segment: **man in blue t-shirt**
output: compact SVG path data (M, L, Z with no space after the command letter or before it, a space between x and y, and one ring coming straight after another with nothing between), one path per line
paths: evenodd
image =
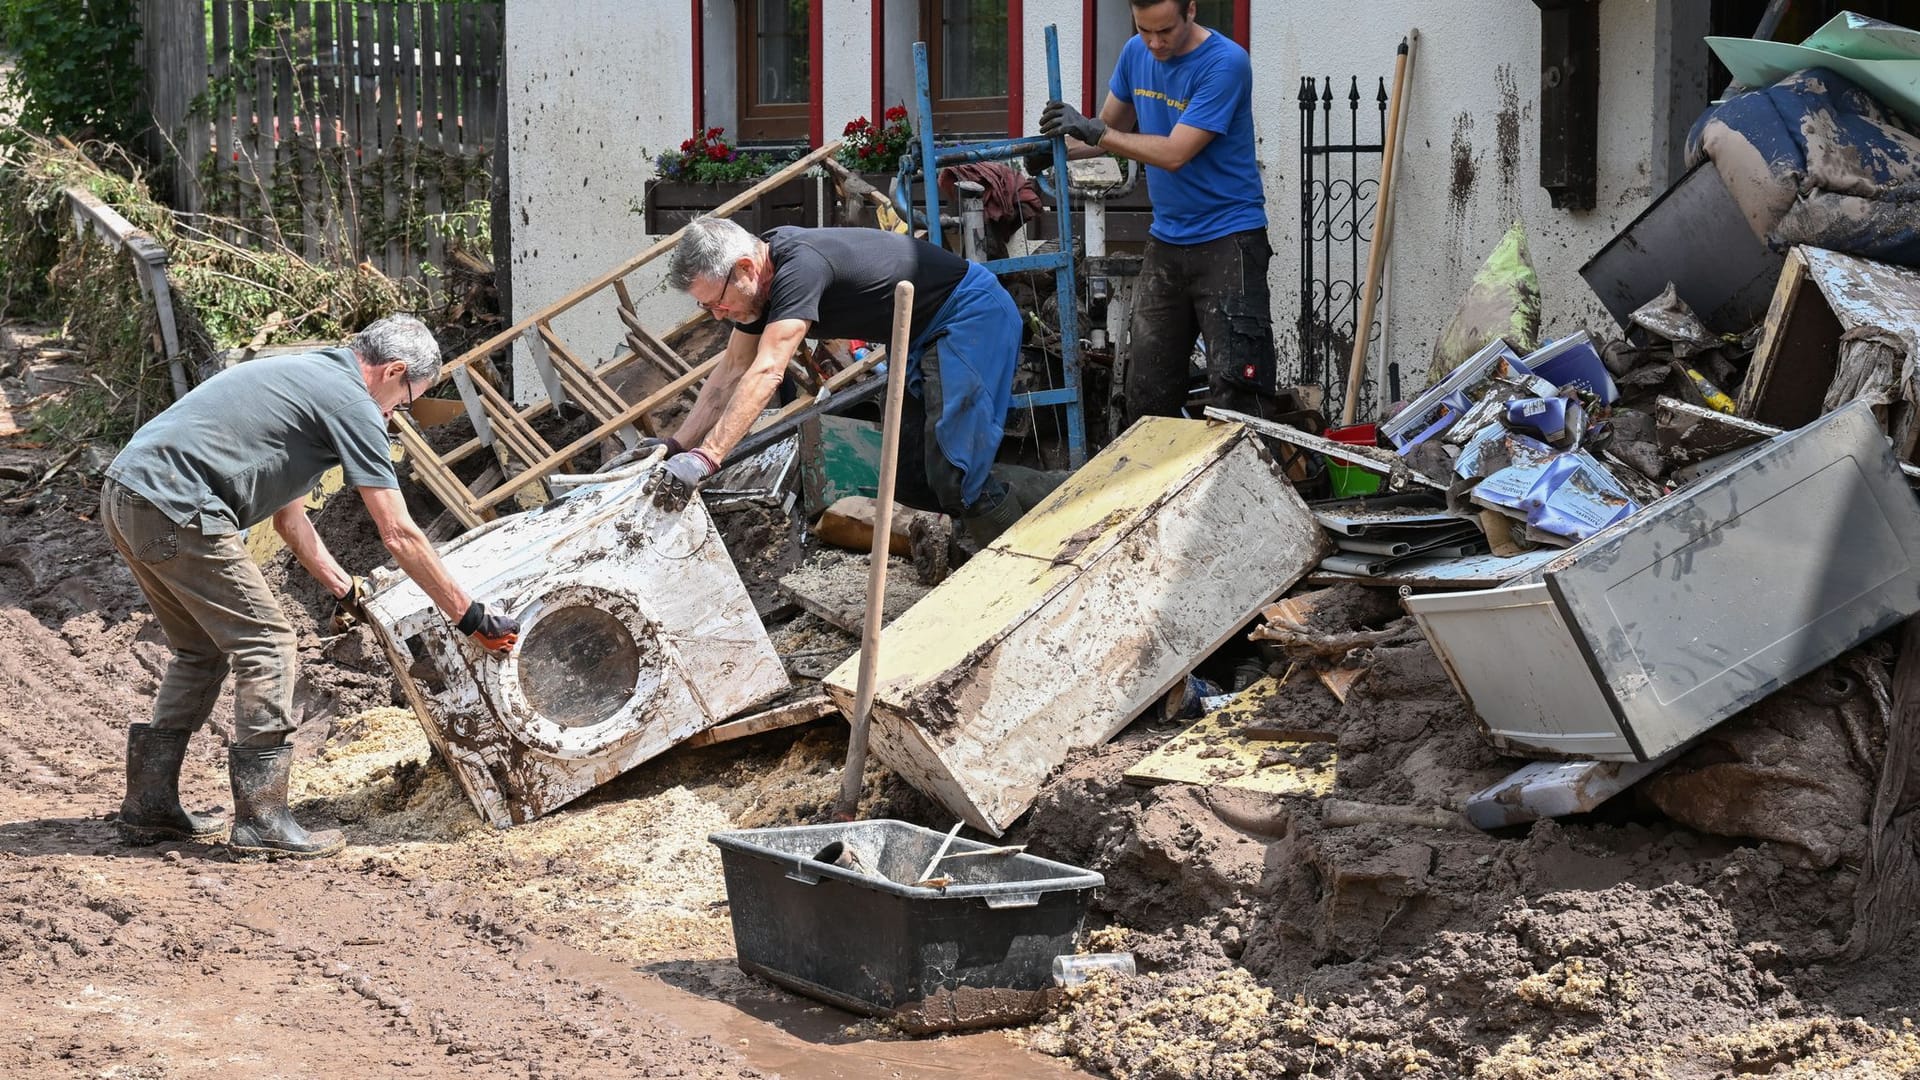
M1049 101L1042 114L1041 133L1072 136L1071 158L1091 157L1107 151L1145 164L1154 218L1135 295L1122 386L1127 421L1146 415L1179 416L1188 394L1188 369L1196 332L1205 336L1209 366L1209 392L1212 403L1256 415L1277 415L1277 369L1267 271L1271 253L1253 130L1250 56L1227 36L1195 23L1192 0L1131 0L1136 34L1123 48L1098 119L1085 117L1061 101Z

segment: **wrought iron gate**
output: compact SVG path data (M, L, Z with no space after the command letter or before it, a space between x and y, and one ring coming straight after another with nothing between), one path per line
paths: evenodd
M1380 79L1373 109L1374 142L1361 144L1359 132L1363 97L1355 76L1346 95L1346 142L1336 144L1335 98L1331 76L1323 80L1303 76L1297 98L1300 115L1300 303L1297 329L1302 382L1319 385L1325 392L1325 412L1335 415L1344 402L1368 245L1372 238L1380 156L1383 149L1388 95L1384 79ZM1376 382L1363 372L1357 417L1376 417L1380 401ZM1381 324L1376 320L1365 329L1370 341L1377 343Z

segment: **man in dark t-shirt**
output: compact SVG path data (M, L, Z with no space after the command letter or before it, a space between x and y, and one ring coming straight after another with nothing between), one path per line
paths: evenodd
M1021 318L1011 298L991 272L928 242L889 232L863 228L775 228L758 238L727 219L700 218L688 225L676 247L667 282L734 327L725 354L681 426L668 440L670 472L693 485L710 475L770 402L796 349L806 337L890 339L895 285L905 279L915 286L899 459L898 496L906 505L948 513L963 523L977 543L986 544L1019 517L1024 507L991 470L1003 433L1020 346Z
M415 317L399 315L377 320L344 348L255 360L222 372L195 388L141 428L111 463L102 486L101 522L145 596L174 654L156 694L151 722L130 724L127 755L128 790L117 820L123 841L141 845L168 839L210 841L226 830L217 820L187 813L178 800L178 778L190 736L206 722L229 670L235 681L234 729L228 757L235 809L227 844L238 857L313 858L334 854L345 845L339 831L306 832L287 807L297 650L293 629L242 540L243 531L269 519L299 563L350 611L357 611L362 585L334 559L307 517L306 498L326 470L338 465L361 496L391 555L460 630L488 649L510 648L518 628L513 619L475 600L454 581L405 507L390 455L386 419L438 380L441 353L430 331Z

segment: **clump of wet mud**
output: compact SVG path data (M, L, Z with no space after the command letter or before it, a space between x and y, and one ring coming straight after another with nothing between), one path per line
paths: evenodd
M1102 872L1108 881L1092 907L1098 931L1133 951L1142 974L1074 991L1035 1036L1035 1044L1117 1078L1276 1075L1541 1077L1719 1073L1749 1062L1809 1077L1845 1056L1892 1065L1912 1057L1913 937L1887 957L1844 967L1835 960L1851 926L1857 868L1815 869L1794 845L1703 835L1675 823L1630 792L1593 814L1490 833L1367 821L1366 805L1450 810L1525 762L1493 752L1425 642L1367 650L1368 672L1341 705L1317 680L1293 675L1263 714L1261 725L1331 732L1339 762L1335 797L1360 806L1359 824L1330 826L1316 800L1215 787L1136 786L1123 773L1174 730L1138 723L1105 747L1079 752L1049 781L1020 833L1036 853ZM1865 1013L1873 1023L1856 1024L1833 1017Z

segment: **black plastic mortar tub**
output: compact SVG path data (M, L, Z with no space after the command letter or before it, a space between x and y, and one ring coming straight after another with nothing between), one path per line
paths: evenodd
M1023 853L952 859L952 855L992 846L956 836L935 872L952 880L945 889L914 886L947 835L896 819L721 832L709 836L720 849L740 967L799 993L858 1013L891 1017L909 1031L934 1031L1022 1022L1044 1010L1050 994L1052 959L1076 952L1092 891L1105 883L1100 874ZM813 858L834 841L843 844L876 876Z

